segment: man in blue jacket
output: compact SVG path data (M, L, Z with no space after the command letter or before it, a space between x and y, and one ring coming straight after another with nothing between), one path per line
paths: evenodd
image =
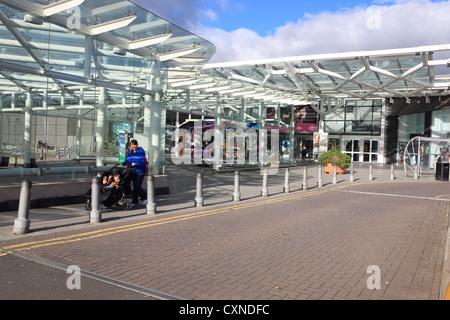
M129 164L133 168L135 168L135 175L133 181L133 193L132 206L137 206L139 198L143 201L143 205L147 205L147 192L142 189L142 183L146 173L146 157L145 152L143 148L138 146L137 140L132 140L130 146L130 150L125 160L122 164Z

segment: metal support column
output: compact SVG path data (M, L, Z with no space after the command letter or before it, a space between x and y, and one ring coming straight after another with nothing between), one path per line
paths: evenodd
M104 87L100 88L99 102L97 106L97 111L96 134L96 166L104 166L104 148L105 132L105 128L106 118L105 120L106 112L106 104L105 106L106 99L105 95L106 91Z
M151 76L149 78L150 89L155 93L151 100L150 111L150 123L148 135L149 139L149 146L146 151L149 163L149 168L151 168L153 174L157 175L161 173L163 159L161 159L161 125L162 103L162 87L161 64L159 61L154 61L153 64Z
M32 113L31 109L32 101L32 96L30 92L28 92L27 95L25 107L24 120L24 133L23 144L24 150L23 154L24 160L24 167L29 168L31 165L31 151L32 145L31 147L32 125Z
M222 145L224 138L223 132L221 127L222 119L222 108L220 99L220 95L218 93L216 104L216 112L214 131L214 154L213 169L218 171L222 167L223 157L223 150Z

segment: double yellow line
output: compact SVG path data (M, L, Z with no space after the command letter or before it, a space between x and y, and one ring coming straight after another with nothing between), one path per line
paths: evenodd
M292 200L328 192L325 190L314 191L304 192L300 194L283 196L249 203L235 205L187 214L154 220L114 227L67 236L56 238L13 245L0 248L0 256L6 255L12 252L11 250L18 251L23 251L41 247L68 243L91 239L124 232L160 225L175 222L198 218L217 214L227 212L269 204L290 200Z

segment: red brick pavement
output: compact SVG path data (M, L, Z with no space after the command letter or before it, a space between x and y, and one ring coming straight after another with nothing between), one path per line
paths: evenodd
M143 216L127 222L92 226L80 230L1 242L0 247L6 248L21 243L15 249L67 265L77 265L84 270L187 299L259 299L263 300L322 299L439 299L439 293L448 223L449 202L435 198L446 199L440 182L398 182L359 183L305 191L219 206L191 210L190 213ZM381 289L368 289L366 282L372 274L366 270L371 264L380 267ZM418 194L423 198L412 198Z

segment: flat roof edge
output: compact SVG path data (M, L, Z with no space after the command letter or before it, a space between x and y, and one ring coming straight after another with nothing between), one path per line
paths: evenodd
M440 45L434 45L403 48L365 51L357 51L337 53L332 53L312 55L294 56L270 59L262 59L248 60L229 62L210 63L205 65L203 68L204 70L218 68L238 67L243 66L257 65L281 63L285 63L297 61L325 61L348 60L354 60L362 57L377 58L395 57L404 56L413 56L419 53L425 52L450 51L450 44L442 44Z

